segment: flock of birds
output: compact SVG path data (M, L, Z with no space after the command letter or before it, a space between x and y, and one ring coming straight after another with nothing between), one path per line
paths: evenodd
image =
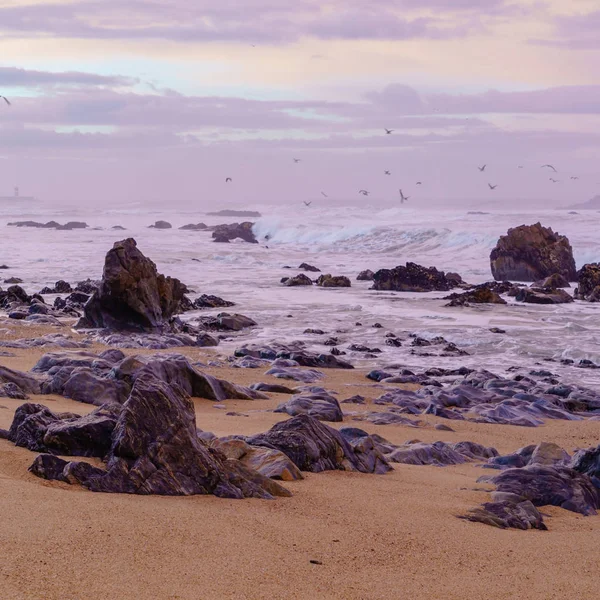
M399 189L400 203L403 204L409 200L411 196L406 196L401 188ZM552 164L545 164L540 167L551 169L554 173L558 173L557 169ZM358 193L366 197L370 195L370 191L361 188ZM12 106L8 98L3 95L0 95L0 99L3 99L8 106ZM487 164L477 167L482 174L486 171ZM495 190L499 185L488 183L488 186L491 191ZM390 135L395 131L392 129L384 128L385 134ZM391 170L384 170L384 176L391 176ZM232 177L226 177L225 183L232 183L233 181ZM312 205L312 201L303 201L304 205L308 207ZM553 183L560 183L560 181L551 177L548 179ZM297 164L301 162L301 158L293 158L294 163ZM576 176L570 176L570 180L577 180L580 178ZM325 192L321 191L321 195L326 198L328 198L328 196ZM416 185L422 185L422 181L417 181ZM519 165L518 168L523 169L523 165Z

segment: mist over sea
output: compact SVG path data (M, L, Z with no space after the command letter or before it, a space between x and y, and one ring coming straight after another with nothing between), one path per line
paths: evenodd
M60 280L100 279L105 254L115 241L134 236L141 251L156 263L160 272L182 279L196 294L215 294L237 303L234 310L254 318L260 326L220 345L224 352L244 343L305 340L313 350L329 351L316 337L304 334L305 328L321 329L340 339L341 350L353 342L383 350L377 358L366 358L361 354L347 356L357 364L382 366L396 362L410 368L437 366L486 368L499 373L515 365L547 368L568 380L589 384L600 384L598 372L560 364L560 359L589 359L600 364L600 305L585 303L543 306L520 304L509 298L509 304L461 308L445 308L444 293L399 293L369 291L371 283L355 281L359 271L390 268L408 261L459 273L469 284L491 280L489 255L499 236L511 227L539 222L569 237L578 267L600 259L597 231L598 214L593 210L571 214L566 210L497 211L469 214L469 210L416 210L405 205L394 208L346 206L251 206L264 216L255 220L254 232L260 243L215 244L209 232L179 231L184 224L203 222L210 225L244 219L208 216L205 210L145 208L139 205L116 208L59 208L33 204L0 206L0 263L11 266L1 277L20 277L29 294ZM301 262L307 262L332 275L347 275L352 281L351 289L291 288L280 285L281 277L295 275ZM466 357L425 358L412 353L408 337L412 332L426 338L441 335L469 353ZM8 227L6 223L25 220L86 221L89 229L68 231ZM385 346L385 334L391 332L406 340L401 348ZM157 220L166 220L174 226L167 231L147 228ZM490 327L504 328L506 335L492 334ZM125 231L111 230L119 224ZM371 327L381 322L383 329Z

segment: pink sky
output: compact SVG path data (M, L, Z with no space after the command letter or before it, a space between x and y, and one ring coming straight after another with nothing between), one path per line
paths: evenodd
M355 199L360 188L370 189L372 198L395 203L399 186L423 205L461 200L523 199L557 205L584 201L600 192L600 7L597 0L370 0L295 0L148 0L0 1L0 92L10 98L13 106L0 105L0 195L9 193L14 185L49 202L177 201L205 207L220 202L237 206L270 202L296 202L307 198ZM552 162L558 174L540 167ZM483 175L475 166L488 164ZM499 185L492 193L486 184Z

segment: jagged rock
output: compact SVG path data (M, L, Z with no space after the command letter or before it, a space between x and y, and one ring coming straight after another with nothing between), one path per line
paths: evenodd
M179 228L180 230L199 231L205 230L209 227L205 224L201 222L197 224L187 224Z
M120 330L135 330L158 331L167 329L169 320L181 303L185 292L185 286L178 280L158 274L155 264L140 252L134 239L130 238L115 244L107 254L100 288L96 290L84 308L84 317L76 326L80 328L104 328Z
M109 493L176 495L209 494L231 498L271 498L275 495L290 496L289 492L273 481L233 459L227 459L220 451L210 449L198 438L193 402L177 385L168 385L147 373L137 379L130 396L124 406L112 434L112 442L108 455L106 471L96 468L87 473L79 473L78 481L91 490ZM66 480L65 470L74 468L79 463L68 463L59 478ZM61 465L54 465L54 475Z
M457 287L465 284L464 280L462 278L458 273L452 272L447 272L446 274L446 278L452 285L453 283L453 287Z
M18 371L0 365L0 384L12 384L21 390L26 394L36 395L41 393L41 382L34 376Z
M384 473L389 471L390 467L384 456L374 447L368 448L368 445L363 445L360 450L355 450L349 442L338 431L307 415L300 415L275 425L267 432L250 437L246 440L249 444L279 450L286 454L301 471L320 472L327 470L341 470L374 473Z
M70 293L73 291L69 283L62 280L58 280L53 288L45 287L38 293L43 294L59 294Z
M266 372L266 375L270 375L276 378L297 381L305 383L313 383L323 378L325 376L320 372L313 369L305 369L278 367L273 367Z
M596 302L600 301L600 263L588 263L590 264L585 264L577 274L578 278L578 287L576 291L576 297L581 300L585 300L591 302Z
M572 296L562 289L536 288L520 288L516 296L516 300L524 303L541 304L559 304L570 303L575 300Z
M500 295L485 284L484 284L462 293L454 293L443 298L450 301L446 306L452 307L459 306L467 306L471 304L480 304L484 303L488 304L505 304L507 303Z
M279 405L274 412L281 413L286 413L291 416L295 416L305 414L323 421L335 422L339 422L343 421L343 414L340 406L336 398L326 393L304 394L294 396L288 401Z
M317 286L328 288L333 287L351 287L351 283L348 277L342 276L333 276L330 274L320 275L316 282Z
M346 369L355 369L351 364L336 357L330 354L319 354L317 355L301 351L294 351L282 350L277 353L276 357L295 361L298 365L306 367L317 368Z
M89 225L88 224L83 222L71 221L72 222L68 222L63 225L59 225L55 228L58 230L66 230L85 229L89 227Z
M570 466L576 471L588 476L596 487L596 488L600 488L600 446L579 451L574 455Z
M171 229L172 225L168 222L161 220L157 220L154 224L149 226L149 228L160 229Z
M490 256L492 273L495 280L530 281L537 281L558 273L569 281L574 281L576 277L576 269L571 246L567 238L553 232L551 228L545 228L539 222L530 226L523 225L509 230L506 236L501 236Z
M87 280L78 282L75 287L75 291L84 293L88 295L92 295L95 291L99 289L102 283L101 281L96 280L92 280L88 278Z
M225 313L220 313L215 317L200 317L197 322L202 326L210 330L219 331L240 331L243 329L256 326L257 324L254 320L244 315Z
M513 494L523 500L529 500L536 506L552 505L561 507L567 510L585 515L594 515L600 506L600 491L593 484L590 478L568 467L556 466L544 466L535 465L522 468L515 468L504 471L490 480L497 485L497 491Z
M296 286L312 286L313 282L310 278L303 274L298 274L297 276L289 278L285 277L281 279L281 283L289 287Z
M231 240L239 238L249 243L258 243L252 230L254 223L250 222L241 222L243 223L238 223L218 225L214 228L212 235L214 242L230 242Z
M426 465L443 466L461 464L475 460L482 460L498 454L494 448L487 448L471 443L464 442L453 445L438 441L430 444L421 442L409 443L396 447L390 453L386 453L386 457L392 462L415 465Z
M4 291L0 291L0 308L9 308L11 304L29 304L32 299L25 291L25 290L18 285L12 285Z
M305 271L312 272L320 272L322 271L318 268L314 266L304 262L303 261L298 268Z
M500 528L512 528L525 530L532 529L547 530L547 526L545 525L541 514L532 503L528 500L523 501L517 498L512 499L508 501L486 503L479 507L472 509L465 515L458 516L460 518L474 522L478 522Z
M19 284L23 283L23 280L17 277L12 277L4 280L4 283L7 284Z
M235 303L225 300L217 296L204 294L194 300L193 304L194 308L198 309L209 308L215 308L228 307L235 306Z
M357 279L359 281L373 281L375 273L368 269L363 271L358 274Z
M424 267L408 261L405 266L398 266L393 269L384 269L377 271L374 275L374 284L371 289L375 290L396 291L414 292L447 291L454 287L454 283L448 280L444 272L440 271L433 267L429 268Z
M224 454L227 458L239 460L248 468L255 470L264 476L272 479L288 481L305 479L301 472L288 456L278 450L262 447L252 446L242 439L230 438L221 439L215 438L209 445L217 449Z
M554 290L560 288L571 288L569 281L562 275L558 273L556 273L548 277L535 283L532 287L541 288L546 288Z
M0 397L23 400L29 399L23 390L13 383L0 383Z

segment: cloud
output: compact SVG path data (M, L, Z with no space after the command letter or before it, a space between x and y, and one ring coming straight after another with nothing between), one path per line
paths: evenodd
M533 44L560 47L576 50L596 50L600 49L600 37L598 33L600 30L600 10L593 13L573 15L562 15L554 18L555 33L553 37L549 39L535 39L529 41Z
M120 76L105 76L91 73L75 72L50 72L34 70L29 70L13 67L0 67L0 86L11 87L40 87L60 85L93 86L109 86L113 87L133 85L139 81L131 77Z

